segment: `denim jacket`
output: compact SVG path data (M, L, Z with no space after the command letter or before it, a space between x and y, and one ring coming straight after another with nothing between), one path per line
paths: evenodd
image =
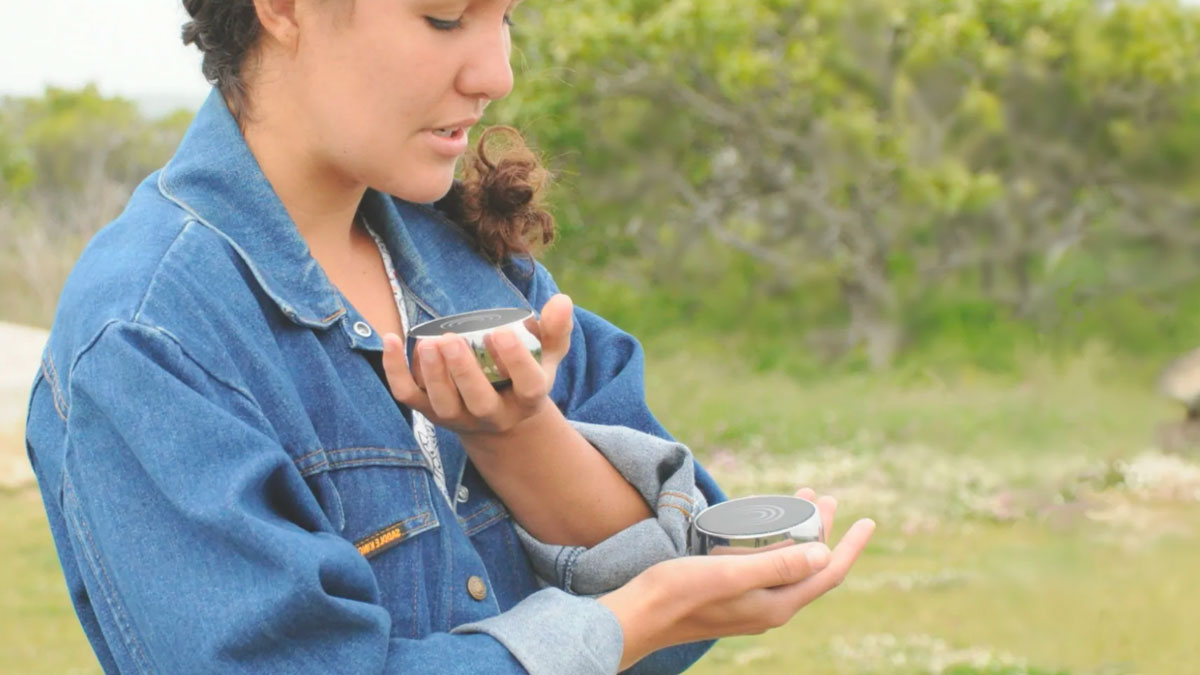
M68 278L31 395L26 440L74 607L103 668L109 672L404 673L613 673L624 644L617 618L594 597L617 587L653 563L686 553L686 526L699 508L725 498L712 479L654 418L643 397L643 353L635 338L579 307L569 349L550 396L574 425L640 493L655 514L589 549L546 544L522 530L471 464L454 433L436 429L451 500L441 497L408 423L370 361L382 351L380 336L325 276L262 173L220 95L211 93L172 159L137 188L123 213L93 238ZM503 306L540 308L558 289L545 267L524 260L492 265L473 251L463 231L431 205L408 203L368 189L361 207L384 239L409 298L409 325L457 312ZM629 670L638 673L679 673L700 657L712 642L698 642L657 651Z

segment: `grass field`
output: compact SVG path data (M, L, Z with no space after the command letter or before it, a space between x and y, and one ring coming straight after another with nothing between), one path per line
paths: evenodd
M840 497L839 531L859 515L878 521L875 539L845 585L798 614L788 626L759 636L723 640L693 671L699 673L1094 673L1200 673L1200 583L1200 457L1165 453L1153 448L1154 426L1179 414L1156 397L1143 376L1092 349L1066 363L1034 359L1023 378L962 371L953 376L917 371L878 376L845 375L805 382L745 371L720 350L698 347L685 353L660 345L651 349L647 379L652 406L670 429L690 444L731 495L790 491L805 484ZM96 672L95 662L68 603L36 488L0 491L0 535L6 543L0 559L0 577L9 581L0 592L0 670L17 673Z

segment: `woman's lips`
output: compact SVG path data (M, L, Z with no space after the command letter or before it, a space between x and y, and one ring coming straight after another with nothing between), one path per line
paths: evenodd
M439 154L449 157L457 157L463 154L468 146L468 134L466 128L458 127L448 136L440 135L433 130L427 130L425 133L428 138L433 149Z

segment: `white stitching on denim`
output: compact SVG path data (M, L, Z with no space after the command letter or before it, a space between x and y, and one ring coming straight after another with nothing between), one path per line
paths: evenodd
M53 366L52 360L46 361L50 358L49 349L46 353L47 358L42 360L42 367L43 379L49 383L51 390L53 403L57 414L64 422L67 421L67 413L69 413L69 409L65 400L60 391L57 379L57 374ZM46 371L49 366L49 372Z
M482 523L476 525L465 531L465 533L468 537L473 536L496 523L502 521L508 517L508 513L505 511L500 511Z
M179 351L190 362L215 382L223 386L241 397L256 411L262 412L257 403L249 393L242 388L225 381L187 351L177 337L170 332L156 325L140 322L135 322L112 319L104 324L76 355L71 370L76 370L84 357L99 341L104 334L113 326L120 326L144 329L168 339ZM259 420L265 423L265 416Z
M208 228L226 241L239 256L247 266L256 280L272 299L276 301L284 313L301 321L321 325L324 320L301 316L274 291L251 258L232 238L200 216L191 206L173 194L167 186L166 181L167 172L170 167L170 162L160 170L157 183L160 194L165 198L179 207L192 217L194 221ZM341 314L333 314L334 319Z
M76 509L64 509L64 515L74 522L84 549L84 556L97 580L100 585L100 589L126 644L129 648L139 670L145 673L154 673L148 662L147 655L121 601L115 585L101 559L90 530L83 516L68 474L64 471L63 476L64 487L71 488L63 491L64 501L69 498ZM85 542L82 537L87 537Z

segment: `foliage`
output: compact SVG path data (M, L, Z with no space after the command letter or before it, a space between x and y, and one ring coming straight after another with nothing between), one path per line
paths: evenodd
M49 215L64 217L73 215L80 202L89 203L108 189L126 193L144 177L163 163L170 154L190 119L190 113L180 112L155 120L145 120L134 102L125 99L104 97L92 84L76 91L49 87L41 97L9 97L0 102L0 167L12 166L1 175L0 194L9 193L15 205L46 209Z
M778 311L807 319L809 349L819 356L841 356L860 348L873 365L888 364L899 349L929 340L930 312L972 310L1043 333L1068 331L1074 308L1105 308L1114 295L1158 304L1165 313L1181 307L1180 289L1198 288L1200 158L1193 151L1200 131L1200 12L1171 2L1096 3L1090 0L670 0L588 0L524 13L518 35L523 83L503 113L530 132L570 179L560 211L571 239L561 263L598 268L676 297L740 308L748 294L767 299ZM751 289L736 277L753 263Z
M59 292L76 258L92 234L120 212L136 184L164 163L174 149L193 114L184 110L156 119L145 119L133 101L102 96L93 85L77 90L48 88L42 96L0 98L0 308L0 319L46 326L51 322Z
M822 373L834 362L852 370L906 362L973 365L1011 371L1024 351L1073 350L1098 339L1128 353L1159 359L1193 345L1200 330L1200 281L1200 152L1200 9L1169 0L660 0L581 0L555 6L524 5L517 13L514 95L489 109L492 123L514 123L533 138L561 179L554 202L563 237L546 261L577 300L645 338L676 326L707 334L727 334L763 368ZM135 183L167 159L191 114L146 120L131 101L107 98L91 88L0 101L0 275L6 318L47 323L62 278L81 242L118 212Z

